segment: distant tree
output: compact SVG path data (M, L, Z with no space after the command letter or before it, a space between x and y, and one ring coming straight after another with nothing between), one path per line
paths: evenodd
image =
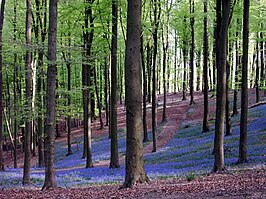
M126 54L126 71L125 75L126 83L126 124L127 128L126 149L126 171L124 185L120 188L127 188L132 186L137 183L142 183L148 181L148 178L144 169L143 149L142 136L142 95L141 90L142 86L141 79L141 56L140 52L141 42L140 38L141 30L141 0L128 0L127 23L127 31Z
M214 163L213 170L214 172L221 171L225 170L224 159L224 128L225 116L226 94L226 75L227 53L227 40L229 21L230 13L231 1L225 0L216 0L216 31L217 31L215 36L216 54L217 78L217 83L216 106L216 114L215 127L214 150Z
M55 159L55 103L56 95L55 91L56 87L56 70L57 66L56 61L56 51L57 29L57 12L58 0L49 0L49 17L48 40L48 58L47 81L47 89L46 110L45 133L45 179L44 184L42 189L47 189L56 187L56 183L54 163Z
M186 96L187 84L187 56L188 52L187 47L188 43L187 45L187 35L184 35L182 51L183 55L183 71L184 69L183 76L182 93L182 100L187 100ZM183 21L185 28L186 29L187 29L186 26L187 22L187 18L185 15ZM183 33L186 34L186 33L187 32Z
M2 125L3 118L2 111L3 113L3 109L2 92L3 85L2 72L3 65L2 48L2 34L4 21L5 5L5 0L2 0L1 3L0 20L0 171L4 171L4 166L3 149L3 134L2 130L3 124Z
M109 131L110 129L111 143L111 151L110 168L118 168L119 166L118 146L117 135L117 38L118 32L117 34L118 13L118 4L117 0L112 0L112 31L111 52L111 86L110 107L110 126Z
M18 109L17 90L17 86L18 82L17 81L18 73L17 58L18 56L16 52L14 54L14 67L13 80L13 84L14 102L14 125L13 123L14 129L13 127L14 131L14 168L17 168L17 160L18 155L17 151L18 141L18 119L17 121ZM13 28L13 37L14 45L17 41L17 0L14 1L14 5L13 12L14 10Z
M39 106L40 112L37 119L37 123L38 153L38 159L39 167L43 167L45 165L44 160L44 145L43 116L42 109L43 109L45 98L42 92L44 89L44 84L43 80L44 74L44 43L46 39L47 33L47 1L45 0L39 1L41 0L37 0L35 1L36 5L36 12L37 24L35 27L35 35L37 44L41 46L38 48L38 52L37 79L37 87L36 85L37 98L39 102ZM41 41L39 44L39 34L41 37Z
M260 65L259 60L260 56L259 41L257 40L261 39L259 37L259 32L257 32L256 49L255 47L256 51L255 50L256 58L256 63L255 76L255 80L256 96L256 102L257 104L260 100L260 93L259 95L260 91Z
M235 84L234 93L233 110L232 117L238 114L237 105L238 97L237 93L238 95L239 84L238 86L239 78L239 74L240 58L241 60L239 53L239 35L239 28L237 28L235 35L236 36L235 47L235 55L236 53L235 62L236 67L235 72ZM237 19L237 27L241 26L240 24L240 20L238 17Z
M190 0L190 21L191 35L191 39L190 56L190 89L190 105L191 105L195 104L194 97L194 58L195 40L194 24L195 22L194 15L195 11L194 0Z
M152 124L153 150L151 151L156 152L157 148L156 132L157 126L157 63L158 43L158 37L159 21L161 13L159 3L161 3L156 0L153 0L154 9L153 10L153 17L154 15L153 24L153 30L152 34L153 38L153 59L152 78Z
M144 59L143 38L143 34L141 34L141 57L143 81L143 92L142 96L143 110L142 118L143 122L143 142L147 142L148 140L147 123L147 118L146 120L147 114L147 105L146 107L147 99L146 101L147 93L147 79L146 68ZM149 42L147 45L147 65L149 64L149 60L150 54L149 56L150 51L149 48Z
M203 132L208 132L209 130L209 121L208 123L209 117L208 98L208 89L209 91L208 84L208 54L209 56L208 49L208 14L207 16L208 10L208 1L206 0L204 0L204 39L203 37L204 42L203 43L204 47L203 52L204 50L203 59L203 70L204 88L204 109L203 128Z
M26 63L25 67L26 71L25 77L26 87L26 106L28 110L31 110L31 106L32 106L31 102L32 98L32 91L31 93L32 85L32 69L31 65L32 59L31 54L31 33L32 13L32 0L27 0L26 3L26 33L26 52L25 59ZM29 119L31 118L26 118L25 130L24 149L24 161L23 180L23 184L29 184L30 182L30 172L31 144L32 123L33 122Z
M248 0L244 0L243 3L244 8L243 17L243 47L242 68L242 74L241 95L241 107L240 128L240 132L239 151L238 163L243 163L247 161L247 124L248 104L248 80L247 76L248 72L248 55L249 35L249 11L250 1Z

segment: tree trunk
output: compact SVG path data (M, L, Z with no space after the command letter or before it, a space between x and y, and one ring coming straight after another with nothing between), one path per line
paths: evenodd
M229 90L229 83L230 69L230 65L227 61L227 66L225 67L227 67L226 71L227 69L226 80L226 136L228 136L232 135L231 121L230 108Z
M2 33L4 21L5 2L5 0L2 0L1 3L0 20L0 171L4 171L4 166L3 149L3 134L2 129L3 125L2 123L3 119L3 115L2 115L3 110L2 93L3 84L2 73L3 64L2 49Z
M235 72L235 82L234 95L233 110L232 117L238 114L237 105L238 98L237 100L238 95L236 94L238 94L239 84L239 77L238 79L239 73L240 58L239 53L239 43L238 39L239 31L238 29L236 32L236 37L235 50L236 56L235 61L236 61L235 63L236 67ZM237 22L238 27L240 25L240 21L238 17Z
M13 81L14 105L14 143L14 168L17 168L17 147L18 141L17 143L18 131L18 124L17 122L18 110L17 102L18 104L17 95L17 80L18 74L17 57L17 53L14 53L14 66ZM14 13L13 30L13 40L15 44L17 40L16 31L17 33L17 0L15 0L14 3Z
M162 123L167 121L166 111L167 97L166 79L166 64L167 64L166 62L167 58L168 42L168 27L167 30L165 34L166 34L165 38L166 36L166 41L164 41L164 31L162 34L163 51L163 101L164 99L163 106Z
M117 135L117 34L118 10L118 4L117 0L112 0L112 31L111 52L111 86L110 107L110 129L109 127L111 138L111 151L110 168L119 168L118 146Z
M93 166L92 159L91 138L91 124L92 114L91 107L92 109L91 102L91 92L92 94L91 87L91 75L92 68L90 63L91 51L92 44L94 33L94 19L92 15L92 7L91 7L94 1L92 0L86 0L85 3L85 29L83 34L84 40L84 58L85 64L84 62L82 71L83 75L83 84L85 88L84 89L83 95L84 101L84 148L83 155L84 159L86 156L86 168L94 167ZM90 27L90 33L88 30Z
M261 78L260 86L263 87L265 86L265 77L264 72L265 74L264 60L263 55L264 51L263 46L264 43L263 40L264 42L263 33L261 30L260 34L260 59L261 67L261 71L260 80ZM261 23L261 29L262 31L263 29L263 23Z
M182 100L187 100L186 95L186 91L187 87L186 83L187 79L187 62L186 64L187 60L187 43L186 38L184 38L183 43L183 50L182 48L183 56L183 62L184 66L183 71L183 78L182 93L183 95ZM186 15L184 18L184 24L188 23L186 21Z
M243 5L244 5L243 20L243 44L242 71L241 100L241 109L240 128L240 132L239 151L238 163L243 163L247 161L247 124L248 104L248 83L247 79L248 69L248 54L249 34L249 9L250 1L248 0L244 0Z
M259 69L260 71L259 67L260 69L259 60L259 54L260 56L259 49L259 40L258 42L259 37L259 33L257 33L256 49L256 69L255 80L256 96L256 102L257 104L260 100L259 90L261 89L259 89L260 85L259 80L260 79L259 72L260 72Z
M70 50L68 52L67 68L68 80L68 90L67 103L70 110L71 104L71 57ZM71 139L71 118L70 113L68 113L67 120L67 141L68 151L67 155L69 155L73 154L71 144L72 140ZM69 50L71 46L71 39L70 37L71 35L69 30L68 40L68 44ZM70 30L70 26L69 24L69 28Z
M44 102L42 92L44 89L43 79L44 73L43 69L44 63L44 44L46 37L47 29L46 31L47 17L47 4L46 0L42 0L42 3L38 0L36 2L35 0L36 6L37 23L36 34L36 40L39 36L39 31L41 31L41 48L38 49L38 53L37 80L37 96L39 103L39 107L40 113L39 111L39 116L37 119L37 128L38 148L38 161L39 167L43 167L45 165L44 158L44 144L43 121L43 115L42 111ZM43 12L41 12L40 7L40 3L42 7L43 5Z
M108 70L109 72L108 62L108 58L106 55L104 63L104 76L105 82L104 80L105 84L104 86L105 100L105 111L106 122L105 126L108 126L109 124L109 99L108 101L109 97L108 91L109 79L109 74Z
M27 46L25 59L26 61L26 73L25 77L26 87L26 106L29 111L29 116L31 113L31 105L32 95L31 91L32 87L32 71L31 64L32 60L31 53L31 32L32 12L32 0L27 0L26 23L26 48ZM23 180L23 184L29 184L30 182L30 172L31 144L32 121L29 119L31 118L26 118L25 131L25 136L24 143L25 141L24 156L24 161Z
M153 148L152 152L156 152L157 148L156 132L157 124L157 60L158 42L158 31L160 15L160 10L158 13L158 4L157 0L154 0L154 19L153 24L154 22L153 38L154 43L153 50L153 58L152 81L152 130L153 144Z
M194 50L195 46L194 26L194 0L190 0L190 12L191 16L190 16L191 34L191 40L190 57L190 105L191 105L195 104L194 97Z
M126 72L125 76L126 82L126 111L127 129L126 162L126 172L124 184L121 188L127 188L132 186L137 183L143 183L148 181L148 178L144 169L143 149L142 136L142 116L141 79L141 58L140 49L141 43L140 39L141 29L141 0L128 0L127 29L126 57Z
M42 189L56 188L56 183L54 163L55 155L55 115L56 95L55 91L56 87L56 70L57 66L56 61L56 49L57 27L57 7L58 3L57 0L50 0L49 5L49 21L48 44L48 63L49 61L47 72L47 91L46 108L45 135L45 179L44 184Z
M97 100L97 107L99 111L99 112L100 128L98 129L103 129L102 113L101 100L99 92L100 89L97 82L97 74L96 65L94 68L94 81L95 89Z
M176 94L178 90L177 85L178 79L177 81L178 77L177 72L178 70L177 57L178 41L177 30L175 30L174 41L174 80L173 84L174 82L174 86L173 90L174 94Z
M204 39L204 55L203 60L204 64L203 67L204 89L204 109L203 128L203 132L208 132L209 130L209 118L208 99L208 54L208 15L207 17L208 11L208 1L206 0L204 0Z
M216 49L216 55L217 77L217 84L216 107L216 114L215 127L214 150L214 162L213 171L215 172L224 171L225 167L224 162L224 124L225 116L226 94L226 70L227 48L227 37L228 31L231 1L223 0L217 0L216 10L217 18L216 25L217 23L217 34L215 39Z
M147 114L146 98L147 94L147 80L146 69L144 59L143 39L143 35L142 33L141 40L141 60L142 65L143 89L142 99L143 109L142 117L143 123L143 142L148 142L147 122L146 118ZM148 47L149 49L149 44L147 44L147 57L151 56L149 54ZM148 66L149 59L147 59L147 64Z

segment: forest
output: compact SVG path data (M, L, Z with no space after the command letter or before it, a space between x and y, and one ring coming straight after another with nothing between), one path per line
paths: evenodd
M266 196L266 123L266 25L264 21L266 16L266 0L182 0L108 0L24 0L1 0L0 21L0 182L0 198L15 198L19 196L42 198L51 194L50 197L64 197L58 188L72 188L64 193L66 198L73 198L77 194L84 197L89 195L93 198L126 198L128 194L133 198L192 198L199 193L200 198L224 196L236 192L238 197L248 196L256 198ZM209 179L213 181L213 188L206 188ZM231 180L240 186L229 187ZM248 186L246 194L240 191Z

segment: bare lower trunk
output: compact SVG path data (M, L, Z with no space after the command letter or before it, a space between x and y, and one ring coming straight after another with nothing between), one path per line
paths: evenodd
M140 21L141 19L141 0L136 0L134 1L128 1L127 33L126 54L126 73L125 77L126 81L126 111L127 129L126 162L126 171L125 180L122 188L132 187L134 184L139 183L147 182L148 178L144 169L143 149L142 136L142 116L141 79L141 60L140 49L141 41L140 43L141 25Z
M42 189L56 188L56 183L54 163L55 159L55 105L56 95L55 91L56 87L56 67L57 69L56 60L56 46L57 24L57 4L58 4L57 0L50 0L49 5L49 22L48 45L48 61L49 61L47 73L47 94L46 105L47 109L46 111L45 134L45 179L44 184Z
M242 71L242 75L241 96L241 110L240 127L240 131L239 152L239 156L238 161L239 163L243 163L247 161L247 126L248 106L248 80L247 76L248 72L248 58L249 30L249 7L250 1L248 0L244 0L244 4L243 23L243 44Z

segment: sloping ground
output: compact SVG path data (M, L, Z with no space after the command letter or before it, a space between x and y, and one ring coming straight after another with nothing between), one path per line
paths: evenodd
M165 144L155 153L149 153L145 155L145 167L148 174L152 179L159 179L167 177L194 176L198 174L205 174L211 171L213 160L212 150L213 148L213 125L210 132L206 133L201 133L201 123L190 119L197 109L198 105L188 108L185 115L184 112L180 112L186 116L185 120L178 131L171 136L171 140ZM58 142L56 149L56 158L57 178L58 186L63 187L71 187L99 183L122 183L125 169L123 163L120 169L109 169L108 166L110 143L108 135L100 136L94 138L92 147L93 153L94 168L85 169L85 160L81 160L82 154L82 138L77 136L74 140L73 150L74 154L70 156L65 156L67 150L65 142ZM266 161L265 154L266 156L266 105L261 105L250 109L249 113L248 140L248 152L249 162L243 167L253 168L264 168ZM234 169L239 169L239 166L235 164L238 155L239 123L239 116L233 119L233 135L225 138L225 162L229 170ZM1 174L0 188L9 187L21 187L22 177L22 169L7 169L7 171ZM44 181L44 172L43 168L32 168L31 176L32 178L32 187L41 187ZM122 128L119 134L119 151L122 158L125 151L125 133ZM159 132L163 140L164 131Z
M133 189L126 189L118 190L119 185L103 185L66 189L59 188L52 190L41 191L37 189L2 189L0 192L0 198L5 199L11 199L15 198L17 199L32 198L36 199L47 198L45 199L60 198L68 199L98 198L106 199L115 198L120 199L124 198L153 199L159 199L163 198L166 199L181 198L185 199L190 198L219 198L221 199L226 198L230 199L251 198L266 198L266 173L265 168L258 170L247 170L238 172L223 174L213 174L206 176L199 177L191 181L182 178L175 179L161 180L157 181L155 180L145 184L136 185Z

